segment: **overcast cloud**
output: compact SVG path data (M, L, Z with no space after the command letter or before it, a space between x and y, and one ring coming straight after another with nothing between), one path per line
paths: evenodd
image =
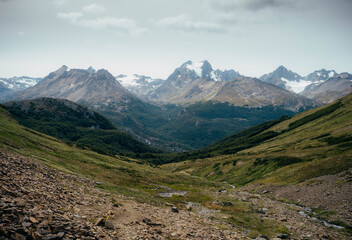
M115 74L142 74L165 78L177 67L187 60L208 60L215 68L236 70L243 74L258 77L283 65L303 75L322 68L352 72L352 33L350 29L352 4L351 0L180 0L69 0L0 0L0 77L11 77L16 75L43 76L65 64L72 68L104 68Z

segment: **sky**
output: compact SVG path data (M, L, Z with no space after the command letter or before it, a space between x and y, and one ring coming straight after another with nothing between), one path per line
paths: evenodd
M304 76L318 69L334 69L338 72L352 72L352 0L165 0L0 0L0 77L26 76L43 77L64 65L73 68L87 68L91 66L96 69L105 68L114 75L123 74L137 74L166 79L178 67L188 60L197 61L208 60L215 69L233 69L247 76L258 77L273 70L282 65Z

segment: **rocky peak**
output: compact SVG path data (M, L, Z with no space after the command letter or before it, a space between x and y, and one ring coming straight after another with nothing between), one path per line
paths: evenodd
M295 73L290 70L289 70L285 67L281 65L272 73L275 77L284 78L290 81L298 81L303 78L299 75L300 74Z
M206 59L204 62L203 60L202 73L202 78L209 77L210 75L213 71L213 69L209 62Z
M86 70L89 72L94 74L96 72L94 68L91 66Z
M111 73L104 69L102 69L98 70L95 74L97 79L101 80L105 80L110 79L115 80L114 76Z
M336 76L337 74L334 70L330 70L322 69L321 70L317 70L310 74L306 76L306 80L314 82L321 81L325 81L332 77Z
M181 65L180 69L184 69L193 73L196 77L203 78L209 77L210 75L213 70L211 64L206 60L203 61L197 62L188 61Z

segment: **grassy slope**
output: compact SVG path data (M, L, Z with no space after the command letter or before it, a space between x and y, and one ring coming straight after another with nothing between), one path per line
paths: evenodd
M86 108L69 101L49 98L40 98L40 99L12 102L5 105L7 109L20 124L40 132L68 142L76 144L80 147L87 147L97 152L114 156L115 154L133 156L137 153L144 153L151 152L156 153L161 151L142 143L125 133L117 129L104 117ZM91 126L99 126L98 129L92 129Z
M337 173L352 167L352 94L341 99L340 103L335 103L298 114L290 119L281 122L257 134L259 137L269 133L275 133L277 135L263 142L256 146L227 155L216 155L211 158L189 161L185 163L175 163L163 166L164 168L175 172L182 171L196 176L205 177L212 180L221 181L226 181L232 184L239 185L243 185L253 182L277 185L284 184L293 184L318 176ZM217 153L221 153L221 143L215 144L217 148ZM226 141L222 141L224 149L229 146ZM250 140L251 136L247 135Z
M220 209L218 205L213 204L213 200L224 201L229 199L223 199L216 193L224 184L214 182L184 174L172 173L159 168L153 168L137 160L125 157L113 157L99 154L93 151L76 148L54 138L27 128L18 124L5 109L0 106L0 151L5 151L12 152L43 163L50 167L67 172L82 175L103 183L100 187L108 191L115 192L128 196L133 197L137 200L150 203L159 204L165 201L173 203L182 208L186 202L194 202L199 203L211 209L221 210L221 214L227 215L229 219L237 219L235 223L240 223L240 228L246 229L250 229L253 236L260 234L265 234L272 237L281 232L283 228L280 223L268 220L263 220L256 214L251 211L249 203L237 201L234 207L224 207ZM184 197L178 196L165 199L157 196L156 193L164 190L160 189L155 190L155 184L171 187L172 189L177 190L188 191Z
M74 146L67 145L66 143L51 137L19 125L9 114L4 108L0 107L0 149L16 153L29 158L40 161L49 166L63 171L80 174L96 180L104 182L106 188L112 188L116 191L139 197L145 197L152 186L151 184L160 184L173 186L175 188L181 188L186 185L192 183L195 187L202 186L211 187L212 183L196 178L185 177L181 175L171 174L162 170L153 168L137 160L121 156L113 157L101 154L88 150L80 149Z

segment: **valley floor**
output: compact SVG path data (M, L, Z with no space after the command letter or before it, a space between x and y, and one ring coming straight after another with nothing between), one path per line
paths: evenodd
M222 211L238 201L249 205L252 213L257 214L263 221L274 221L279 222L284 226L283 233L277 236L276 239L349 239L339 230L305 214L305 209L295 205L270 199L264 195L251 193L226 186L226 190L220 190L214 194L220 199L229 199L233 202L215 202L206 209L195 205L190 209L173 209L171 205L154 206L144 203L139 203L120 195L109 193L99 189L100 183L95 182L88 179L54 170L25 158L5 152L0 152L0 239L248 239L250 231L245 231L228 223L228 215L221 215ZM268 239L265 235L256 239Z

